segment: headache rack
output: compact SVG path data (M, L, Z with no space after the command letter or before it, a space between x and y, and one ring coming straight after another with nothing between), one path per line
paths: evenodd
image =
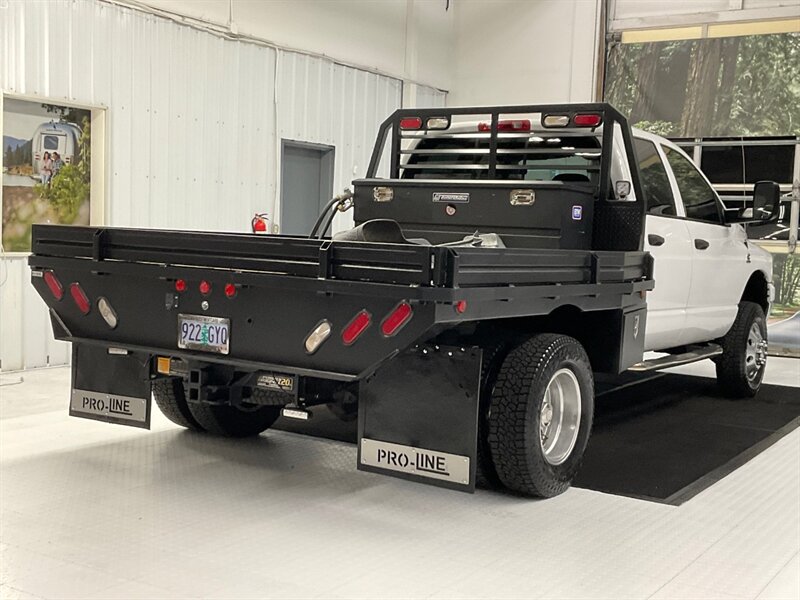
M579 104L549 104L506 106L413 109L397 110L381 124L368 168L366 179L379 178L389 141L388 171L389 179L400 179L409 176L409 171L450 169L464 172L465 179L506 180L509 173L524 171L527 166L514 163L515 158L540 155L551 156L573 156L584 153L595 155L585 157L597 159L597 164L577 165L559 164L559 171L586 171L598 173L591 181L597 199L606 199L610 190L610 173L615 125L620 129L632 176L632 187L637 198L643 197L636 162L629 125L625 117L608 103L583 103ZM515 142L524 142L545 131L564 139L586 143L601 127L600 145L544 147L536 146L513 147ZM416 149L421 140L462 140L452 148ZM407 159L419 155L437 156L442 162L418 165ZM463 140L474 141L474 148L463 148ZM469 164L458 157L471 157ZM471 127L464 128L463 123L470 123Z

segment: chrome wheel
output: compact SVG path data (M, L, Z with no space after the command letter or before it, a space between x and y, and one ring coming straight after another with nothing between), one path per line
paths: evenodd
M745 352L745 368L747 379L751 381L755 380L763 366L766 364L767 356L767 341L765 340L758 323L753 323L748 334Z
M552 465L560 465L569 457L575 445L578 436L581 417L581 390L575 374L569 368L564 368L557 371L552 377L545 391L540 411L540 422L539 433L541 449L547 462Z

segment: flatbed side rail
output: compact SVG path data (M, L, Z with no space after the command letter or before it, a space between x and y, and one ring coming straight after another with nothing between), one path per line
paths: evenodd
M386 283L422 285L443 285L443 266L448 249L396 244L366 244L355 242L343 242L288 236L257 236L250 234L195 232L110 228L72 227L53 225L33 225L33 256L86 259L96 261L119 261L272 273L307 278L365 280Z

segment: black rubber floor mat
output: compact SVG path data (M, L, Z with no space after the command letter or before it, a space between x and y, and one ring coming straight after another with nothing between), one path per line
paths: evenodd
M800 389L791 387L764 385L755 399L732 400L721 397L713 379L679 375L628 375L614 379L598 378L594 430L574 486L614 494L679 505L708 487L761 452L800 424ZM305 422L281 418L274 427L287 431L353 443L357 441L356 421L343 422L323 407L316 407L313 420Z

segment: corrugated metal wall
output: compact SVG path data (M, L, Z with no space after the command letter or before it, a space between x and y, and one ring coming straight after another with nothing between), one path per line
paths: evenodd
M246 231L254 211L278 216L280 139L290 139L336 146L334 189L340 190L365 172L377 125L402 102L402 81L344 66L325 59L227 39L145 13L92 0L53 0L46 2L9 2L0 4L0 83L4 92L107 107L106 174L106 225L121 226ZM66 361L66 352L52 341L43 302L31 295L28 272L23 259L3 259L8 275L0 294L0 357L2 370L32 367ZM423 88L420 95L438 101L444 94Z

